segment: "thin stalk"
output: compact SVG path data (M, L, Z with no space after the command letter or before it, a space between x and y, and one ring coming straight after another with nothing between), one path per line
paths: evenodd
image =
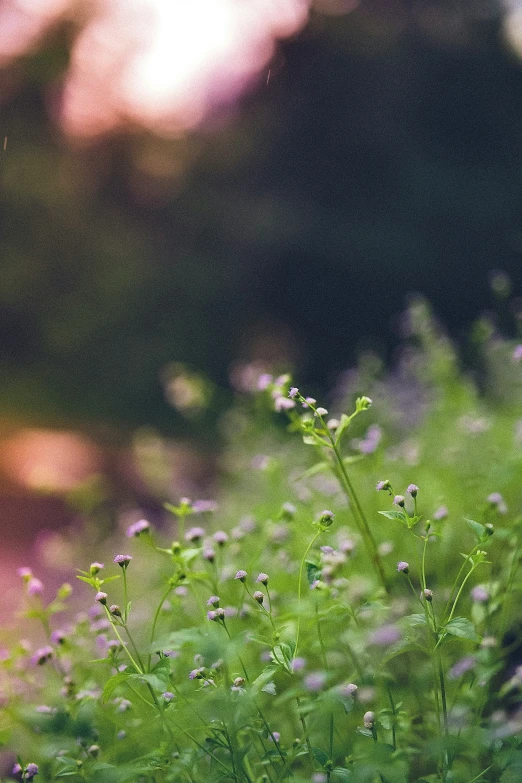
M151 648L154 641L155 635L156 627L162 607L165 601L172 590L174 586L169 585L167 589L162 596L155 612L152 624L150 642ZM148 668L150 671L152 655L152 650L148 656Z
M105 606L106 613L109 620L117 637L120 642L125 653L126 653L137 672L143 674L143 671L139 664L135 661L128 648L126 644L122 638L114 621L107 607Z
M293 655L294 659L297 657L297 653L300 633L301 617L301 608L302 582L305 562L308 554L315 542L320 536L322 531L318 530L307 546L300 565L298 581L298 615L295 646Z

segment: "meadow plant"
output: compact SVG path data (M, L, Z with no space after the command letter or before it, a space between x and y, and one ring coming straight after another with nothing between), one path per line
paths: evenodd
M58 623L71 601L71 588L64 584L49 602L43 582L27 567L20 572L26 603L25 616L41 626L34 643L16 639L2 653L2 744L12 753L4 779L50 781L63 778L100 783L228 782L359 783L513 783L522 779L522 666L520 637L521 478L522 450L517 428L518 390L511 406L480 398L468 379L459 376L451 347L420 319L420 351L408 368L424 402L416 409L390 397L385 380L367 377L371 397L359 394L347 413L338 407L344 392L338 390L334 413L292 384L289 376L260 375L258 393L241 401L224 423L230 441L224 456L220 503L185 499L166 505L171 520L160 531L143 519L128 527L123 553L103 551L77 577L92 592L80 594L87 608ZM505 344L506 363L520 362L517 351Z

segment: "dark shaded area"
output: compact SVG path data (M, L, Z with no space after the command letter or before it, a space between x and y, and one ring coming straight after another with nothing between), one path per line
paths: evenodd
M0 404L5 412L42 421L102 420L124 427L150 423L169 433L183 426L166 403L159 378L162 367L171 360L187 362L226 388L231 363L238 358L278 355L288 349L301 380L324 387L367 346L388 355L397 339L396 321L409 291L423 292L453 334L460 337L473 318L492 302L487 276L493 268L507 271L519 291L522 280L522 65L502 42L500 13L488 4L487 13L465 3L452 10L460 25L456 35L439 5L431 29L423 19L426 3L369 4L343 17L315 17L299 38L282 46L282 66L245 101L237 118L225 127L181 142L169 142L143 137L107 141L90 150L67 147L49 122L46 105L51 96L32 60L23 65L19 88L2 104L3 129L10 143L1 160L0 241ZM158 182L142 164L144 152L167 163L179 158L182 177ZM63 67L63 42L50 42L47 58Z

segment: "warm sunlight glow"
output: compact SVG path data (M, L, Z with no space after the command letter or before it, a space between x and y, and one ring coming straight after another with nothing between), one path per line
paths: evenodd
M147 0L82 0L11 0L0 7L0 64L36 47L46 32L65 18L73 22L78 31L72 46L70 66L66 74L57 118L67 133L78 137L93 136L133 124L167 136L175 135L200 124L218 108L231 105L269 62L277 39L292 35L305 25L311 0Z

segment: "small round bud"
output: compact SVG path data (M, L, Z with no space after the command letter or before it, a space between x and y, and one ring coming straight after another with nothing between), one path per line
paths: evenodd
M96 593L95 597L95 601L96 601L103 605L106 605L108 596L107 593L103 592L104 591L100 591Z
M121 617L122 615L120 607L118 605L114 604L115 605L111 605L109 610L112 615L117 617Z
M266 586L269 580L269 576L265 573L261 572L258 576L256 580L257 583L260 583Z
M319 516L319 523L325 527L329 527L333 523L334 517L334 513L329 510L323 510Z
M294 387L291 387L288 393L288 396L292 399L296 398L299 394L299 392L298 388Z
M247 571L241 569L239 570L238 570L234 578L244 583L247 575Z
M96 757L99 755L100 750L100 746L95 744L94 744L89 747L87 751L91 756Z
M89 571L91 576L94 576L98 574L100 570L104 568L104 564L94 561L96 562L91 563Z
M397 565L397 571L400 572L407 574L409 573L409 565L408 563L404 561L400 561Z
M407 492L412 496L410 497L416 498L418 493L419 489L415 484L410 484L407 488Z
M489 536L493 535L494 531L494 525L491 523L486 523L484 527L485 527L485 531L488 536Z
M374 712L370 711L368 711L364 714L363 718L364 726L369 729L373 728L375 720L375 716Z
M174 693L166 691L162 695L163 698L165 702L169 703L174 700L175 697Z
M253 596L254 600L260 604L262 604L264 600L264 594L260 591L254 591Z
M219 596L211 596L207 601L207 606L216 607L220 606L219 605L220 600Z
M427 588L426 588L422 590L420 595L421 599L425 599L427 602L431 602L433 598L433 591Z
M356 399L356 408L357 412L367 410L372 404L372 399L366 396L363 396Z
M140 536L141 534L150 532L150 525L148 521L142 519L128 526L126 533L127 537L131 538Z
M216 531L213 536L213 539L216 544L221 547L225 545L226 544L228 540L228 536L226 532L222 531Z
M396 495L393 500L393 504L402 508L404 508L405 504L405 497L401 495Z
M233 682L234 687L238 688L242 687L245 683L245 678L241 677L236 677Z
M327 415L328 414L328 410L323 407L318 407L316 410L316 414L319 416L323 417Z

